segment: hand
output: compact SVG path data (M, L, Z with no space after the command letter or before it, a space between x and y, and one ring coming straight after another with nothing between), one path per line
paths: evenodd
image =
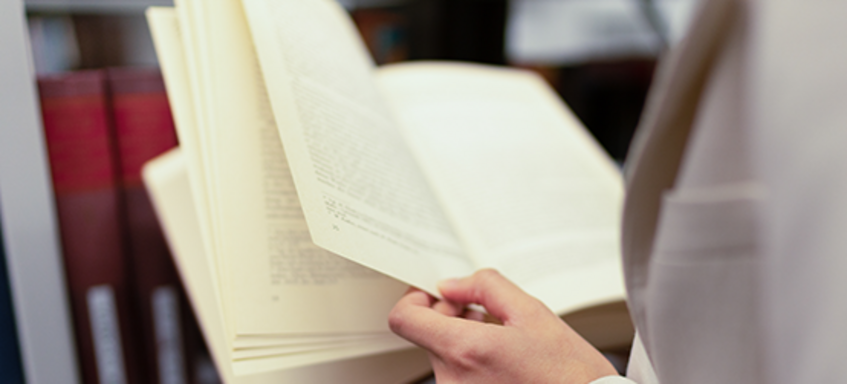
M494 270L482 270L469 277L458 280L446 280L438 286L445 300L440 301L422 291L413 288L396 304L389 317L390 328L397 334L429 351L438 384L461 383L588 383L598 378L617 374L614 368L602 355L538 300L530 296ZM503 324L481 323L482 313L465 309L468 304L481 304L491 315Z

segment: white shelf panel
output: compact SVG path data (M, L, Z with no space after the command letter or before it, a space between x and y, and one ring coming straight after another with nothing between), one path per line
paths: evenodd
M0 0L0 97L0 205L0 217L6 249L6 259L10 280L26 381L30 384L63 383L75 384L79 382L64 273L60 252L51 185L35 87L35 80L29 61L23 3L19 0Z

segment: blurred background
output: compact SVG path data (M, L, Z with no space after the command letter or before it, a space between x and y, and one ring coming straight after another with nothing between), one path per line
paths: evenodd
M682 38L697 0L338 0L350 13L377 65L413 60L459 60L519 67L535 71L548 81L614 159L623 165L659 56ZM65 93L72 82L81 80L81 73L99 72L100 94L111 109L125 104L126 110L108 115L117 123L137 121L132 113L150 115L149 107L157 103L156 139L128 145L136 152L114 164L111 188L118 193L116 212L133 212L137 199L137 169L126 165L148 159L176 144L161 78L157 71L157 60L143 11L150 5L173 5L170 0L2 0L0 14L0 82L5 89L0 95L0 111L38 107L32 102L41 103L42 112L50 110L50 98ZM55 363L61 378L62 361L76 361L73 356L61 361L25 351L49 348L49 339L35 337L62 328L74 338L73 319L65 315L21 326L21 311L30 311L35 302L49 296L60 302L68 301L65 282L64 269L37 263L23 267L22 260L29 260L26 241L53 250L39 255L67 263L69 244L51 243L50 233L68 231L66 222L57 220L51 206L63 193L47 182L52 153L36 144L19 148L37 161L29 161L6 150L22 135L41 138L50 118L35 119L28 125L11 125L16 111L0 120L0 179L0 211L3 215L0 229L0 384L34 382L33 369ZM133 250L133 218L115 216L123 243L114 246L127 253L156 252L161 264L155 271L142 271L131 256L117 271L127 302L142 301L159 286L169 286L171 311L178 314L185 382L214 383L219 381L167 255L167 250ZM138 355L137 372L156 372L155 343L146 318L153 315L140 304L129 303L126 310L138 319L127 332L143 352ZM52 348L53 354L85 354L83 349ZM47 194L39 201L28 187L30 180ZM54 290L30 279L59 280ZM157 375L140 376L136 382L164 382ZM21 237L21 230L48 235L26 240ZM16 5L21 3L25 16L21 24L15 19ZM32 72L13 66L23 55ZM13 199L20 194L28 195L21 211ZM28 89L39 90L32 101L24 96ZM144 132L128 125L125 129L147 138ZM34 82L27 76L29 72L38 76Z
M624 161L628 143L638 119L657 59L663 50L680 39L697 0L338 0L352 15L378 65L409 60L459 60L524 67L538 71L550 82L614 158L620 162ZM157 61L146 23L139 7L120 7L127 0L27 0L27 17L35 69L39 75L72 70L124 66L156 66ZM168 0L147 0L152 4L169 4Z

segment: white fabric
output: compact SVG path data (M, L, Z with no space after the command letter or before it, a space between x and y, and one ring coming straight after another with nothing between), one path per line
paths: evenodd
M507 57L512 62L526 64L563 65L619 58L654 57L661 51L661 41L645 15L641 0L511 0L509 8L505 46ZM676 43L684 33L697 0L654 0L650 2L655 8L657 20L670 43Z
M619 376L608 376L593 381L588 384L634 384L635 382L625 377Z
M711 0L699 11L689 35L661 66L631 153L624 220L624 259L630 308L644 347L636 340L629 367L630 378L642 383L803 383L843 381L847 316L847 256L847 170L842 161L847 135L847 40L838 37L847 35L847 0Z
M658 384L658 380L647 355L639 334L637 332L633 341L633 342L626 373L627 377L640 384Z

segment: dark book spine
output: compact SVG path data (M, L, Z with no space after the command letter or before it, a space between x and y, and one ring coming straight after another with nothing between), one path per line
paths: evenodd
M132 338L133 324L127 261L123 251L123 241L120 220L120 200L117 188L117 171L113 140L109 133L111 122L105 86L105 74L101 71L85 71L43 78L38 81L45 134L55 194L60 233L83 379L86 383L115 384L131 384L143 382L136 354L136 346Z
M409 31L409 58L413 60L428 60L432 59L469 61L493 64L505 64L504 40L508 5L507 0L411 0L405 6Z
M192 358L186 354L185 328L191 326L182 312L186 305L185 294L162 231L159 225L149 197L142 183L141 170L143 164L177 145L175 129L162 77L157 69L143 69L115 68L107 71L110 91L113 117L118 146L122 190L125 209L124 223L135 284L135 305L140 318L146 367L149 374L148 382L162 384L186 384L191 376L190 363Z
M409 59L409 48L407 20L402 8L396 7L384 7L380 8L355 9L351 14L353 20L376 64L380 65L385 64L404 61Z
M14 308L11 296L10 278L6 264L5 247L3 240L3 236L2 227L0 227L0 340L4 341L0 343L0 383L17 384L24 384L24 378L16 325L14 314Z

